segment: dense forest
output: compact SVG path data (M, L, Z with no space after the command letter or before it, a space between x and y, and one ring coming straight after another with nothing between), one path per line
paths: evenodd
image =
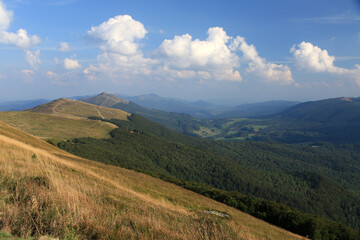
M305 212L328 218L355 228L359 228L360 211L359 182L359 149L357 145L335 145L331 144L303 145L296 146L278 143L252 142L223 142L206 140L179 134L139 116L131 115L128 121L111 120L120 127L112 131L110 139L101 139L81 138L58 143L59 147L77 155L108 164L151 171L152 173L187 181L197 182L211 187L244 194L250 194L254 196L274 201Z

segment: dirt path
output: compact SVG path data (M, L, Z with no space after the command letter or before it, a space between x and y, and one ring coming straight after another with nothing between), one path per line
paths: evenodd
M56 113L55 110L61 103L62 105L62 102L58 101L52 108L52 112L55 113Z
M101 118L104 119L104 118L100 112L97 108L95 108Z

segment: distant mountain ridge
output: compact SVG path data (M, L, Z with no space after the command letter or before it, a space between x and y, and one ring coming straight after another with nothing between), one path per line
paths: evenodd
M50 100L42 99L33 99L35 100L30 100L14 101L0 102L0 111L20 111L31 108L50 102Z
M256 103L241 104L235 107L228 105L216 105L203 100L192 101L187 101L179 99L161 97L155 94L151 94L135 96L125 96L117 94L117 95L149 109L156 109L170 112L185 113L197 118L204 119L229 118L252 117L266 116L276 114L299 103L295 101L271 101Z
M84 102L85 102L101 106L110 107L118 103L129 104L129 100L125 100L114 95L104 92L100 94L92 97L79 99L80 100Z
M343 97L339 98L326 99L317 101L311 101L299 104L280 113L279 116L288 119L295 119L299 121L329 122L349 121L351 122L360 120L360 98L352 98Z
M168 112L156 109L149 109L145 107L139 105L131 101L125 100L121 98L111 94L105 93L100 94L89 98L81 99L81 101L101 106L106 105L109 107L116 109L120 109L124 111L132 114L136 114L144 117L150 120L161 124L175 131L183 133L192 135L194 130L199 129L198 121L188 114L182 113Z
M85 117L85 118L92 117L99 117L103 119L109 119L113 118L126 120L129 114L122 110L109 108L88 103L81 101L73 100L71 99L62 98L53 101L27 110L33 112L53 114L55 115L62 116Z

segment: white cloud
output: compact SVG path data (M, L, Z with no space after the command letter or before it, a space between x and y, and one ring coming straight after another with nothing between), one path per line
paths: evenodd
M32 76L36 73L32 70L28 69L25 69L20 72L24 75L25 79L24 78L25 82L31 83L33 82L33 78Z
M313 72L326 72L331 74L335 74L339 75L344 76L353 80L360 86L360 65L356 65L354 69L350 69L334 66L335 57L329 55L327 50L324 50L308 42L301 42L301 43L292 47L290 51L293 55L295 59L295 64L301 69Z
M0 80L6 78L6 76L0 73Z
M24 50L25 58L26 61L36 70L41 63L40 56L40 51L38 50L36 50L32 52L29 50Z
M76 59L72 59L66 58L64 60L64 68L68 70L73 70L77 69L82 68L82 67Z
M20 29L15 33L4 31L0 31L0 43L12 45L16 47L23 48L25 49L35 45L41 42L40 38L38 36L34 35L28 35L27 31L23 29Z
M2 1L0 0L0 43L12 45L16 47L23 48L28 48L39 43L40 43L40 39L38 36L34 35L28 35L27 31L23 29L19 29L16 33L8 32L7 30L11 22L13 16L13 12L12 11L8 11Z
M90 66L82 72L89 78L93 79L95 74L100 73L104 73L109 76L118 78L120 76L125 79L131 79L136 76L140 75L142 76L149 75L151 68L155 63L155 60L143 57L143 54L140 48L139 41L144 38L147 32L142 23L133 19L128 15L119 15L95 27L93 27L88 31L88 35L94 39L100 41L100 48L102 52L97 56L98 63Z
M162 60L163 64L174 70L180 71L181 70L187 71L191 70L197 72L207 72L207 74L195 74L201 76L206 76L206 78L213 78L216 80L222 80L241 81L242 79L239 72L233 69L239 66L239 59L237 55L231 52L227 45L230 38L222 28L218 27L208 29L208 37L204 42L198 39L192 40L192 36L185 34L181 36L176 36L170 40L168 39L164 40L156 52L156 56Z
M193 39L190 34L186 34L169 39L165 39L157 49L150 54L150 57L144 57L139 41L145 38L147 32L142 23L133 19L127 15L119 15L97 26L92 27L88 32L88 35L99 42L101 53L98 55L96 64L92 64L83 71L87 77L93 79L99 74L105 74L113 79L126 79L130 80L138 78L150 78L160 80L167 80L174 81L178 79L189 79L201 81L210 80L242 81L242 77L239 71L241 67L240 63L245 62L248 69L248 73L256 74L264 80L274 82L280 84L286 84L295 83L292 77L291 72L289 67L268 62L259 56L254 46L247 45L244 39L240 37L234 38L230 36L220 27L208 28L208 36L205 40ZM245 54L241 58L237 53L239 50ZM251 50L255 51L255 55L249 55Z
M94 38L102 41L101 50L105 52L111 52L120 54L125 55L133 55L137 53L139 44L135 41L144 38L147 32L141 22L134 20L131 16L127 15L120 15L109 19L108 21L101 24L99 26L93 27L88 31L88 35Z
M344 73L348 70L346 69L334 66L335 57L329 55L327 50L323 50L317 46L315 46L311 43L307 42L302 42L296 46L295 45L291 48L290 52L292 53L295 58L295 62L299 68L315 72L325 72L336 73L340 74Z
M35 72L33 70L25 69L21 71L24 75L33 75Z
M3 2L0 0L0 30L6 30L9 26L13 16L13 12L12 11L8 11L5 6Z
M266 61L266 59L260 57L254 45L248 45L243 37L237 36L232 42L230 48L233 50L240 50L243 54L243 60L248 61L249 67L248 65L247 71L251 73L255 73L258 77L259 76L266 81L279 83L279 84L283 85L295 83L290 69L288 66L281 64L276 64Z
M71 50L71 48L67 42L60 42L60 44L59 51L64 52L72 51Z

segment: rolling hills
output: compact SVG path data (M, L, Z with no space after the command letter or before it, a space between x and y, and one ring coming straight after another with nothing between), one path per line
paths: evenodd
M248 194L285 204L294 208L341 222L358 229L359 223L358 219L360 186L358 184L358 147L354 145L338 146L324 144L320 147L315 148L311 145L289 145L277 143L251 142L222 142L205 140L184 135L174 132L160 125L135 115L127 116L127 120L117 119L103 119L98 113L111 112L111 109L76 101L60 99L60 103L55 102L32 109L33 113L66 118L108 123L118 127L111 130L109 139L80 138L53 143L64 149L77 155L108 164L144 171L150 174L186 186L180 181L192 181L197 184L204 184L208 187L215 187L224 190L209 190L203 191L203 187L198 188L191 184L189 188L252 214L268 221L274 221L280 217L284 222L283 214L291 216L286 211L275 217L267 217L269 212L273 212L272 207L252 208L250 204L262 203L262 200L250 200L236 192ZM305 224L315 224L311 216L301 217L295 214ZM304 229L318 229L316 227L334 225L329 229L339 229L335 223L323 224ZM324 227L322 234L328 234L329 227ZM312 236L314 233L301 232L302 227L299 233ZM289 229L293 228L277 223ZM265 202L266 207L272 205ZM78 112L73 110L79 108ZM110 113L109 118L114 115Z
M190 135L194 135L194 130L199 129L199 123L200 121L194 118L187 114L182 113L168 112L155 109L149 109L141 106L131 101L128 101L111 94L106 93L102 93L93 97L82 99L80 100L88 103L98 105L100 106L105 105L112 108L116 109L120 109L124 111L132 114L136 114L144 117L152 121L163 125L175 131L186 134Z
M97 106L69 99L59 99L33 108L26 111L10 112L0 112L0 121L4 122L17 127L17 128L45 139L55 139L60 140L78 137L83 137L106 138L110 137L109 132L117 127L111 123L107 123L100 121L89 120L88 117L96 117L112 119L121 119L126 120L129 114L124 111Z
M0 122L0 188L1 192L0 203L0 229L22 237L50 235L48 236L72 239L222 239L304 239L300 237L268 224L232 208L173 185L140 173L83 159L63 151L32 136Z

